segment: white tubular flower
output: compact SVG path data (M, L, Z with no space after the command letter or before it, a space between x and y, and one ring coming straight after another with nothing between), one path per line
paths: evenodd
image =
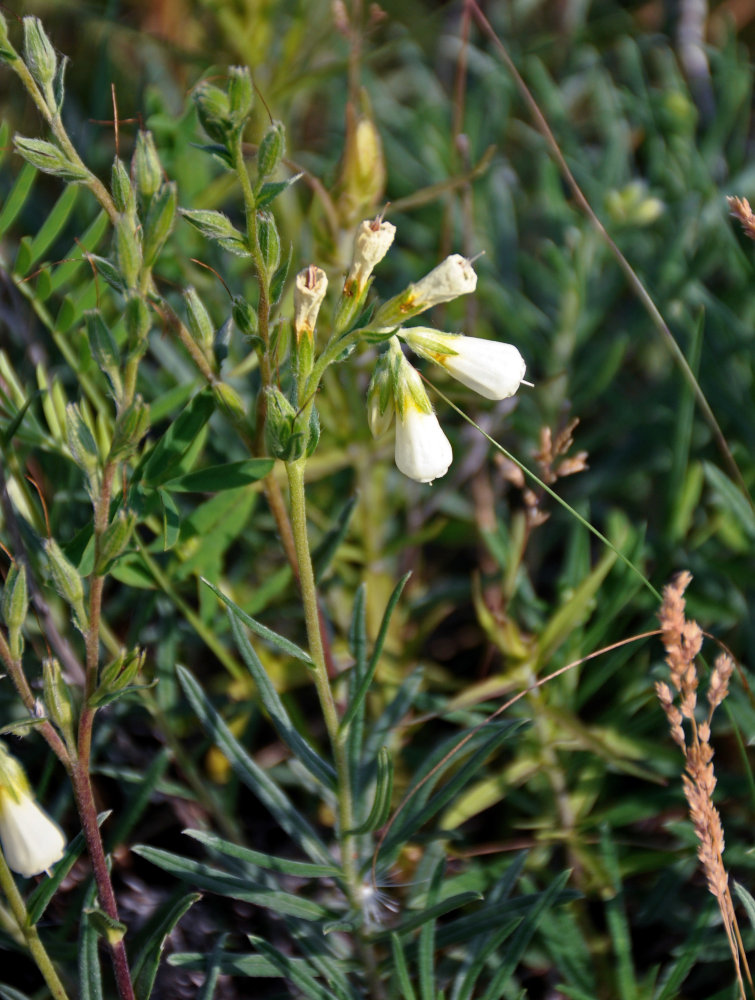
M327 291L328 281L325 271L311 264L296 275L294 291L294 328L297 343L305 332L310 338L314 331L320 308Z
M502 400L515 394L524 378L526 367L524 360L516 347L511 344L443 332L424 327L401 329L398 333L416 353L444 367L453 377L485 398L495 400Z
M410 286L415 307L420 306L423 310L452 300L461 295L473 292L476 288L477 276L469 260L457 253L448 257L418 282Z
M452 448L440 425L417 372L403 357L397 339L391 340L391 351L398 369L398 387L396 395L396 424L395 461L399 471L410 478L422 483L429 483L446 474L453 458Z
M25 877L41 874L63 857L66 841L60 827L36 804L21 765L0 745L0 845L7 864L12 870Z
M396 228L393 224L383 221L378 218L374 220L367 220L360 223L355 239L352 265L346 283L347 287L355 282L357 296L362 292L375 266L385 257L395 237Z

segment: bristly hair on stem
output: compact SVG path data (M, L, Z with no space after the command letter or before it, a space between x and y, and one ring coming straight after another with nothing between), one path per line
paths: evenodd
M710 891L718 903L732 954L742 1000L745 996L742 967L752 990L753 984L738 927L723 859L724 837L720 814L712 802L716 782L713 761L714 752L710 742L712 715L727 695L734 662L726 653L716 659L707 690L707 711L698 705L699 678L696 659L702 647L703 633L696 621L686 619L684 593L692 578L690 572L682 571L663 590L663 599L659 615L662 639L666 652L670 683L656 682L656 693L668 719L672 738L684 755L686 765L682 782L698 844L698 855Z

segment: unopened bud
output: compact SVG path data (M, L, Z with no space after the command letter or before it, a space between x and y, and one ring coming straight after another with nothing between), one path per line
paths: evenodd
M149 428L149 407L138 394L129 406L118 415L107 461L124 458L135 450Z
M236 125L241 125L249 116L252 109L254 94L250 71L247 66L233 66L229 72L228 96L230 116Z
M23 19L24 29L24 60L35 81L47 95L56 73L57 59L55 51L49 39L39 18L32 16L28 16ZM50 106L50 111L54 110L54 106Z
M275 120L268 129L260 142L257 157L257 169L260 179L267 177L274 172L285 153L285 130L283 124Z
M121 508L102 534L99 547L99 557L94 569L95 575L101 575L105 573L117 557L122 554L133 532L137 519L135 513Z
M177 188L174 181L163 185L151 201L144 224L143 249L144 264L149 268L153 265L165 243L173 227L176 215L177 203Z
M125 215L121 215L115 225L115 254L118 267L125 285L130 289L136 289L142 264L142 248L140 236L136 228L134 220Z
M195 89L193 97L200 122L208 136L217 142L225 144L227 139L230 126L230 104L228 96L225 92L208 83L204 82Z
M347 285L353 284L354 288L349 293L358 297L364 288L375 266L384 258L393 242L397 228L390 223L378 218L372 221L368 220L361 222L355 238L353 260L347 280Z
M294 318L293 325L298 343L303 335L312 339L320 308L327 291L328 281L325 271L311 264L296 275L294 290Z
M132 169L138 192L146 203L159 189L163 180L163 171L151 131L139 131L132 160Z
M23 640L22 629L28 609L28 595L25 565L13 562L10 567L3 587L1 607L3 619L8 629L10 650L13 658L19 659L23 651Z
M307 442L306 428L302 426L301 417L284 394L278 388L273 387L266 389L267 413L265 429L268 448L272 456L287 461L295 461L305 454Z
M351 226L361 215L372 211L381 198L384 190L386 174L385 162L379 133L369 114L358 114L349 102L346 114L346 136L342 170L340 180L341 194L338 200L339 214L345 226Z
M120 158L115 157L111 173L111 190L116 207L120 213L134 217L136 210L135 195L128 172Z
M384 304L373 318L371 325L377 330L388 330L401 325L404 320L436 305L450 301L460 296L474 291L477 284L477 276L469 260L458 254L452 254L424 277Z
M138 353L144 349L147 336L151 327L151 318L149 309L143 298L136 294L130 296L126 303L123 315L125 325L128 336L128 343L129 351Z
M48 561L48 565L54 586L60 595L69 605L73 611L75 624L83 634L88 630L88 620L84 605L84 597L82 580L77 570L64 554L54 538L46 538L43 545Z
M258 335L258 320L257 313L247 301L239 297L233 297L232 314L234 322L240 331L245 337L257 339L262 347L262 342Z
M99 453L93 433L83 417L80 409L77 404L71 403L66 406L66 438L68 447L73 459L80 468L90 477L95 475L99 467Z
M272 275L277 267L280 260L280 239L274 217L271 212L261 211L257 214L258 224L258 234L260 249L268 275Z
M53 657L43 659L43 700L48 715L65 736L70 745L74 745L73 724L73 709L71 696L62 674L62 670L59 661Z
M207 310L194 287L190 286L186 289L184 294L187 308L188 325L195 341L205 353L211 351L215 332L214 326Z
M385 434L392 424L395 410L394 401L394 384L393 367L389 353L385 352L378 360L367 392L367 414L368 424L373 437L378 438Z

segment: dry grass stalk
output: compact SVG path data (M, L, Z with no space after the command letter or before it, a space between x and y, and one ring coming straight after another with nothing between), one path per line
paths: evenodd
M684 570L665 588L659 618L671 683L656 682L656 692L668 719L672 738L684 754L686 765L682 780L691 818L698 841L698 856L704 872L709 890L716 899L722 916L734 962L742 999L746 997L741 969L743 964L751 988L752 981L740 937L723 859L724 837L720 816L713 803L713 794L716 784L713 761L714 752L710 742L712 714L726 697L734 664L729 656L722 654L716 659L707 692L707 714L698 722L698 679L696 659L702 645L703 633L696 622L685 618L684 592L693 577Z
M730 210L730 214L735 218L737 218L742 226L744 234L750 238L755 240L755 215L752 210L748 200L744 198L729 196L727 200Z

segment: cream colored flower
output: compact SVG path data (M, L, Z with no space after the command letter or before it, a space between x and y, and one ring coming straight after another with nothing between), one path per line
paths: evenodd
M63 856L66 840L60 828L38 805L30 792L27 779L19 763L0 746L0 845L7 864L14 871L26 877L39 874L47 870Z
M461 295L473 292L476 288L477 276L469 260L458 254L452 254L416 283L411 286L412 298L415 306L421 306L423 310L438 304L450 301Z
M515 394L524 378L526 367L524 360L516 347L510 344L456 334L444 333L427 327L415 327L400 330L399 334L416 353L443 366L452 376L487 399L502 400Z
M430 483L434 480L445 475L451 464L453 457L451 445L444 433L434 412L426 412L419 408L411 399L406 401L402 413L397 413L395 451L395 462L399 470L408 477L422 483Z
M354 245L353 260L346 284L356 283L356 296L361 293L375 266L385 257L395 237L396 227L388 222L378 219L372 221L368 220L361 222L358 228Z

